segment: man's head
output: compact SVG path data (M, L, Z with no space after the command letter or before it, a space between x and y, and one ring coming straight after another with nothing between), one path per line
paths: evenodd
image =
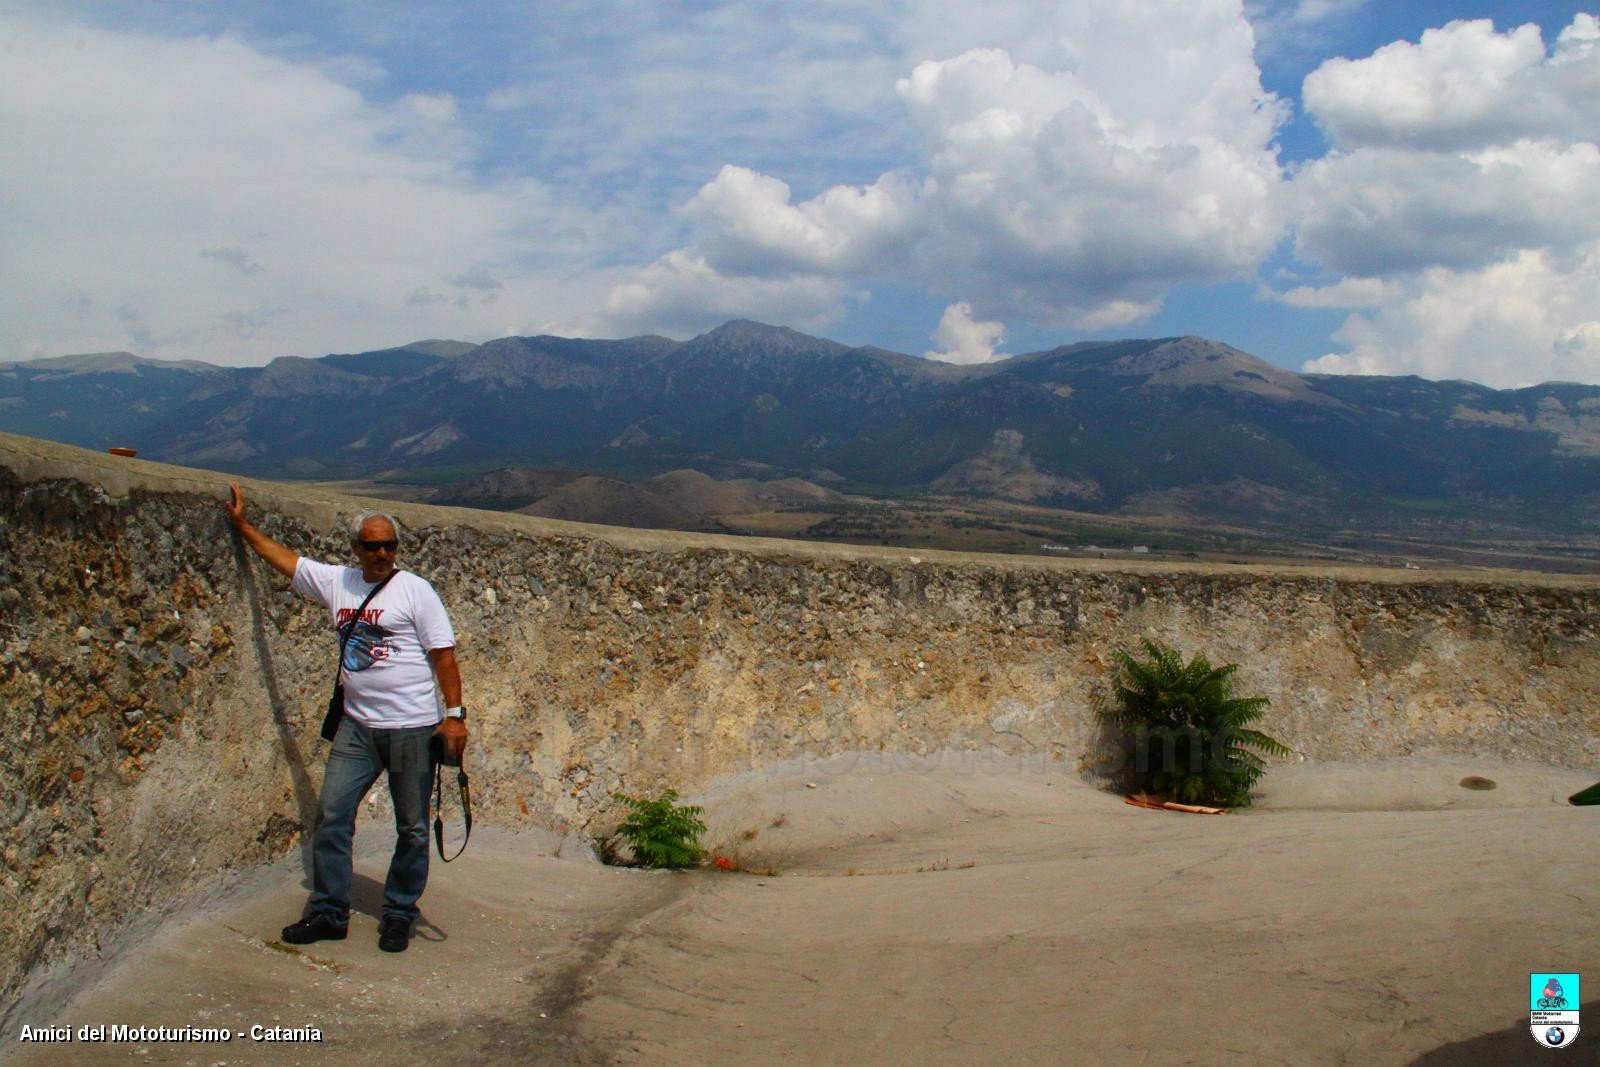
M350 525L353 547L366 581L375 582L385 578L394 570L398 544L399 525L393 516L383 512L363 511L353 518Z

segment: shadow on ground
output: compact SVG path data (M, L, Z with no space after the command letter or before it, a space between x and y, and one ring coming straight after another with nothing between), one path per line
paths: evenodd
M1600 1063L1600 1039L1580 1037L1578 1047L1584 1049L1577 1059L1567 1057L1559 1061L1548 1060L1554 1051L1543 1047L1532 1036L1528 1020L1524 1018L1507 1028L1466 1040L1445 1045L1414 1059L1408 1067L1504 1067L1516 1064L1557 1062L1591 1064ZM1582 1006L1588 1010L1591 1019L1600 1018L1600 1000L1593 1000Z

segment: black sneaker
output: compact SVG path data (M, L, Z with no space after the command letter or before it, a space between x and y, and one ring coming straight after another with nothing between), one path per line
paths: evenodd
M380 926L378 945L381 950L388 952L403 952L408 947L411 931L412 921L402 915L383 915Z
M347 937L348 925L338 923L323 913L314 913L282 929L281 940L290 944L309 944L324 940L342 940Z

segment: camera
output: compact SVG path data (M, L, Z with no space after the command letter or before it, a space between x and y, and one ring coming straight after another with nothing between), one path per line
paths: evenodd
M459 757L451 757L447 750L442 735L435 734L430 737L429 742L430 755L434 763L445 766L456 767L461 766L461 761Z

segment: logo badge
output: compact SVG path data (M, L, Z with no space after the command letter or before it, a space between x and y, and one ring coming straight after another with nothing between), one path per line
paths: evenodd
M1580 977L1577 973L1552 972L1535 972L1530 975L1530 1029L1535 1041L1548 1048L1563 1048L1575 1042L1579 1031Z

